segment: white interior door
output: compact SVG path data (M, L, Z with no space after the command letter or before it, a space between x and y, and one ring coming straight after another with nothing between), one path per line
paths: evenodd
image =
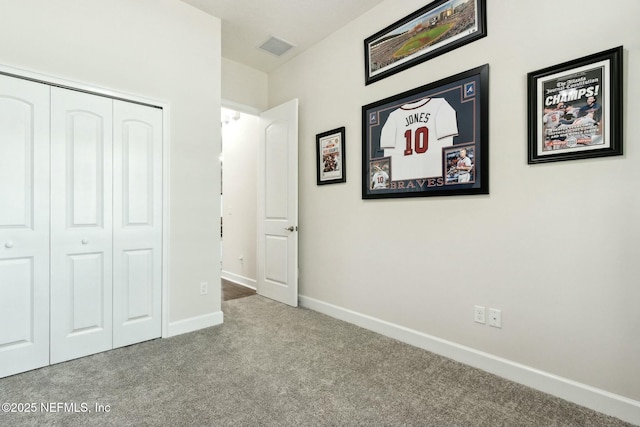
M49 89L46 85L0 75L0 377L44 366L49 363L49 100Z
M260 115L260 143L258 151L258 236L257 261L257 291L261 295L295 307L298 306L298 100L295 99L265 112Z
M113 347L119 347L159 337L161 333L162 216L162 109L116 100L114 104L113 181L114 282L113 299Z
M51 364L107 350L112 348L112 99L54 87L51 90L51 320Z

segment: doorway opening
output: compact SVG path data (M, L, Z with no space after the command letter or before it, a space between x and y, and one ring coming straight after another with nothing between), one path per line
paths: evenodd
M224 226L221 253L221 277L241 285L255 289L261 295L294 307L298 305L298 101L294 99L256 115L230 111L222 119L222 182L221 219Z
M221 210L220 214L221 228L221 277L222 301L255 294L257 286L256 276L257 220L257 153L259 137L259 116L223 106L221 110L222 134L222 146L220 158L221 174Z

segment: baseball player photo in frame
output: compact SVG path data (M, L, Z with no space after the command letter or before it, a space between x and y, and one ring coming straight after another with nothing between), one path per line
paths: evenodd
M337 183L346 183L345 142L345 126L331 130L316 135L316 157L317 179L317 185Z
M488 93L489 65L485 65L367 105L362 107L363 146L362 155L362 199L489 194L488 147Z

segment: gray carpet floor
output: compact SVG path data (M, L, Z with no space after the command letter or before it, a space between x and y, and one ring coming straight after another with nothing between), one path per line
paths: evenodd
M36 404L35 411L28 413L0 413L0 426L406 426L631 426L619 420L576 405L307 309L293 309L257 295L224 302L225 324L167 339L155 340L0 379L0 403ZM42 403L57 412L45 412ZM109 412L95 410L100 405Z

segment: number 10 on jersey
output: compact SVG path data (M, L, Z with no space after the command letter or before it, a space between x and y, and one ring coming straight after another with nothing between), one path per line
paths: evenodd
M406 145L404 152L404 156L409 156L415 153L420 154L425 153L428 149L428 143L429 129L426 127L420 127L414 131L408 130L404 133Z

